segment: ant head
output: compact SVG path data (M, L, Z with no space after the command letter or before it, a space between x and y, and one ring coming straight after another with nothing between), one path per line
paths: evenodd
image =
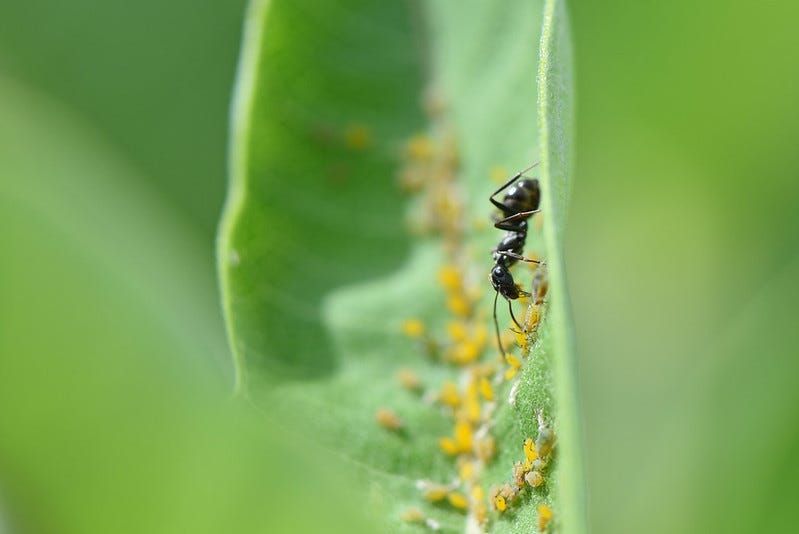
M520 294L512 275L506 266L500 263L495 265L490 274L490 280L494 289L502 295L506 299L513 300L519 298Z

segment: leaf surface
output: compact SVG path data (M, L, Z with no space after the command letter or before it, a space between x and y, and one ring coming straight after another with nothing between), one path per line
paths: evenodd
M496 383L496 402L486 427L497 440L497 456L480 470L481 487L510 480L512 463L523 458L522 441L539 433L535 412L541 410L559 438L542 487L526 491L507 513L490 512L490 532L537 528L539 502L553 507L559 532L583 532L581 452L569 314L561 254L571 160L571 54L566 16L561 2L512 2L501 6L477 2L377 3L355 0L313 7L301 2L253 2L250 8L233 112L229 197L219 236L219 266L228 330L237 365L239 389L264 411L303 428L304 435L338 452L350 462L369 495L368 507L395 529L409 528L399 519L405 509L416 506L448 532L478 531L472 507L468 514L446 504L425 502L416 486L419 479L447 483L458 476L456 462L441 451L438 438L453 434L453 415L433 400L445 381L463 382L470 371L440 361L453 315L437 274L447 265L461 270L469 287L479 291L471 322L490 332L493 292L485 277L492 265L490 250L502 236L486 222L492 213L487 197L499 185L491 180L492 168L505 167L508 176L540 159L543 231L531 229L525 249L547 259L550 290L538 336L517 377ZM458 199L458 236L412 232L424 217L424 194L409 197L398 190L398 176L408 161L408 140L420 135L451 138L457 153L457 177L437 198ZM419 318L442 350L431 358L417 340L402 335L401 326L408 318ZM402 366L419 375L424 393L416 395L398 386L396 372ZM375 414L380 407L389 407L404 423L397 433L378 426ZM482 360L506 371L491 343L481 349ZM530 289L531 270L519 265L517 282ZM504 327L508 310L499 307ZM518 379L513 404L508 396Z

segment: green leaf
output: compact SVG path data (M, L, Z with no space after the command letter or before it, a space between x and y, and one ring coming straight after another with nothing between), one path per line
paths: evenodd
M305 438L326 445L347 459L369 495L365 505L386 523L402 529L401 513L416 506L450 533L476 528L473 506L468 515L449 505L427 503L416 486L418 479L447 483L459 475L454 460L441 451L438 438L453 434L453 414L430 400L446 381L468 380L469 372L441 361L448 322L454 319L436 273L446 264L464 271L466 284L481 291L470 327L492 331L491 308L494 294L485 276L492 266L490 251L502 235L487 224L473 228L472 220L487 221L492 212L486 198L498 185L490 179L491 168L520 169L541 160L543 232L531 229L525 250L546 258L550 290L537 338L517 378L498 383L496 404L487 426L497 441L497 455L479 474L482 488L510 481L512 462L523 459L522 442L540 433L535 413L540 409L558 436L556 451L545 470L546 484L523 492L506 513L490 512L490 532L537 530L539 502L553 507L558 532L585 532L581 440L568 300L562 262L562 241L570 174L572 81L568 23L562 2L510 2L503 5L473 2L378 3L354 0L309 8L303 2L257 1L251 3L233 111L229 196L219 235L218 259L228 330L237 366L238 388L263 410L305 429ZM399 192L397 176L409 160L402 147L419 131L433 137L435 158L443 161L445 139L452 135L458 155L457 182L448 183L442 195L462 201L457 220L466 230L435 235L411 235L425 214L424 203L437 198L430 188L412 199ZM442 349L432 358L417 340L402 336L401 326L407 318L420 318ZM394 375L401 366L415 370L427 392L421 396L400 388ZM374 422L379 407L388 407L403 420L403 431L393 433ZM505 365L489 342L481 357L504 373ZM516 281L530 288L532 274L520 265ZM507 310L500 306L500 317L507 322ZM514 403L508 400L516 379Z
M83 118L27 88L0 76L0 244L5 252L0 271L0 532L123 533L309 532L318 530L315 519L303 513L311 501L318 512L330 518L325 531L350 532L357 515L348 513L346 500L330 493L340 486L341 475L325 467L331 462L317 449L287 443L240 404L231 402L212 365L226 344L215 301L213 269L204 250L201 233L181 219Z

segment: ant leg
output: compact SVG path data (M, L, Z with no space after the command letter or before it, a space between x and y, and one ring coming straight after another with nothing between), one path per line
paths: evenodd
M521 212L511 215L503 219L499 220L495 222L494 227L502 230L511 231L519 231L518 227L512 226L508 224L517 220L522 220L527 218L534 214L541 212L540 208L535 210Z
M510 315L513 321L520 330L524 332L525 330L517 320L515 317L514 313L513 313L511 300L508 300L508 304Z
M517 173L513 176L505 183L501 186L489 197L489 201L496 207L502 211L507 211L507 206L495 200L494 197L509 186L525 174L528 171L540 164L540 161L531 165L525 169Z
M502 255L526 262L531 263L542 264L543 262L542 260L538 260L527 258L509 251L502 251L496 250L492 252L497 254Z
M495 294L493 313L493 317L495 325L496 333L496 337L498 346L503 357L504 358L506 354L503 347L501 339L500 331L497 318L496 307L499 293L498 290Z

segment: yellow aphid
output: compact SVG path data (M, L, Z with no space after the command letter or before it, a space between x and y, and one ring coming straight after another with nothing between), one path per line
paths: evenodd
M480 438L475 439L475 451L478 457L484 464L488 464L492 460L496 453L496 444L494 438L491 436L485 436Z
M352 149L357 150L362 150L368 147L372 141L372 131L368 126L361 124L354 123L346 126L344 133L344 139L347 146Z
M406 389L413 391L417 391L420 389L421 385L418 375L412 370L408 369L400 369L397 374L397 378L401 386Z
M456 384L452 382L445 382L442 387L439 397L439 401L443 404L455 408L459 406L461 402L461 397Z
M427 483L422 486L422 492L425 499L432 502L437 502L442 500L448 496L450 489L446 486L439 484Z
M414 160L428 160L433 156L434 150L434 144L431 138L425 134L417 134L409 139L406 144L405 151L408 158Z
M548 281L546 269L544 266L540 265L533 279L532 292L535 297L535 304L539 305L543 303L548 291Z
M553 431L549 428L540 429L535 446L541 458L546 458L550 454L555 442L555 436Z
M543 483L544 479L542 474L538 471L530 471L525 475L524 480L532 487L539 487Z
M505 497L501 495L496 495L494 498L493 503L496 510L502 512L506 511L507 507L507 503Z
M544 420L542 411L537 411L538 427L538 435L536 439L535 445L538 457L543 460L549 455L555 443L555 432L548 428Z
M530 251L526 253L526 257L532 260L537 260L541 261L539 256L536 252ZM533 270L537 270L540 264L532 262L530 262L526 264Z
M511 367L506 371L505 376L505 380L508 381L514 378L518 371L518 369L513 367Z
M524 443L523 447L525 456L526 459L531 462L536 460L537 456L535 444L532 438L527 438Z
M483 323L475 327L472 341L481 351L485 346L488 340L488 329Z
M492 387L488 379L483 376L479 381L479 389L481 394L485 400L490 401L494 400L494 392Z
M419 523L424 521L425 517L423 513L417 508L411 508L402 512L401 518L404 522L411 523Z
M485 492L482 487L478 485L474 485L471 489L471 496L473 501L478 502L482 501L485 497Z
M450 312L461 317L469 317L471 310L471 305L467 298L460 294L451 294L447 300L447 307Z
M379 408L375 415L377 422L383 427L390 430L399 430L403 426L402 422L394 412L386 408Z
M526 472L528 472L532 470L534 461L532 461L529 459L525 459L523 463L525 473Z
M468 509L468 502L467 498L462 494L457 492L453 492L448 495L448 499L451 505L456 508L463 510Z
M457 364L464 365L475 361L479 355L479 349L472 343L468 342L464 342L453 347L449 355L452 362Z
M459 449L464 452L472 449L473 443L473 431L470 423L466 421L459 421L455 427L455 440Z
M473 423L479 422L481 414L481 409L479 401L475 398L468 398L465 403L463 415L470 421Z
M465 323L461 321L450 321L447 326L447 331L449 336L452 341L457 343L464 341L468 338L468 331Z
M403 322L402 326L402 330L405 335L409 337L418 337L422 336L425 332L425 325L421 320L417 319L408 319Z
M529 329L531 329L538 325L540 318L540 305L536 304L530 308L530 312L525 326Z
M473 378L467 383L465 396L469 399L478 399L479 393L477 382Z
M495 165L489 170L490 177L493 182L497 184L501 184L505 182L508 178L508 173L507 168L500 165Z
M443 437L439 439L439 445L443 452L451 456L457 455L460 451L459 445L453 438L449 437Z
M538 528L540 532L546 531L548 525L552 519L553 519L554 515L551 509L548 505L542 503L538 505Z
M516 343L523 349L526 347L527 343L527 334L523 332L518 332L514 331L515 339Z
M444 266L439 270L438 279L441 285L446 289L453 292L461 289L462 285L462 275L459 269L454 266Z
M505 356L505 358L506 362L512 367L516 369L518 369L521 367L521 363L519 359L513 355L509 353L508 352Z
M464 481L470 481L474 476L474 465L471 461L465 460L460 462L459 469L459 478Z

